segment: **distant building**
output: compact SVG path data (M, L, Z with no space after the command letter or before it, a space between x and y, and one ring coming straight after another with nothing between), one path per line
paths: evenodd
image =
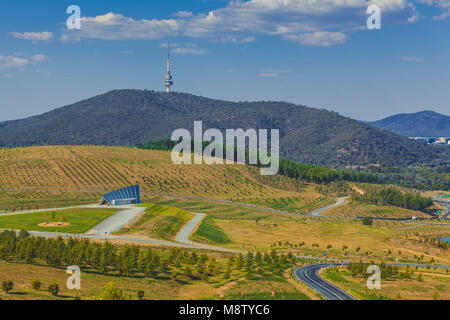
M430 138L422 137L411 137L411 139L413 139L417 141L425 142L426 143L430 143Z
M114 206L128 205L135 204L141 204L140 195L140 185L136 185L114 191L103 196L101 200L101 205Z
M430 144L441 145L450 145L450 138L448 137L411 137L411 139L422 142Z

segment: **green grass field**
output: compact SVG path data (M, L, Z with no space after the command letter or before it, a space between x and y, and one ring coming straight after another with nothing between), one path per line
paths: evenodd
M198 229L191 237L193 240L205 243L218 244L227 244L231 242L231 241L227 235L222 229L214 223L214 219L210 217L206 217L202 222Z
M143 204L146 208L145 214L137 221L132 225L124 228L117 234L132 234L167 240L173 240L173 239L183 226L186 223L194 217L194 215L186 211L176 207L171 207L163 205L151 204Z
M0 216L0 229L23 229L29 231L60 232L58 233L84 233L88 231L105 219L117 212L119 210L113 209L102 209L80 208L57 211L54 211L55 217L56 218L52 219L52 211L44 212L21 214L5 216ZM47 221L52 222L62 222L64 215L66 221L70 225L63 227L41 227L37 225Z

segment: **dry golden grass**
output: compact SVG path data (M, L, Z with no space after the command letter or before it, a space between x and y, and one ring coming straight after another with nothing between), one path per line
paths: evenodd
M359 260L360 259L393 260L397 258L406 262L413 262L416 257L424 256L423 262L429 263L433 258L435 262L443 264L450 264L450 256L448 251L420 242L420 239L443 237L449 232L448 227L436 226L425 226L415 229L400 229L407 224L397 222L383 221L375 221L373 228L362 225L361 221L345 220L313 219L298 217L275 215L271 214L257 222L247 219L214 219L215 224L223 230L231 240L230 243L221 245L232 249L251 248L262 250L269 250L275 244L274 248L288 251L292 251L301 255L308 255L321 256L324 252L330 257ZM306 245L300 246L303 241ZM344 245L348 248L343 250Z
M366 280L361 277L351 277L345 268L333 268L321 273L327 280L350 292L359 299L378 299L381 295L384 299L401 300L431 300L435 298L442 300L450 300L450 276L443 270L430 270L419 268L417 271L413 268L409 268L415 272L410 279L402 279L396 278L388 280L382 280L381 285L381 290L367 290ZM417 280L420 273L422 276L422 280ZM401 268L401 272L405 272L405 268ZM335 270L339 270L338 274Z
M436 197L438 195L450 195L450 191L444 191L437 190L433 191L426 191L422 192L422 195L428 197Z
M214 299L234 299L243 297L247 299L272 299L271 294L273 290L276 294L275 299L291 298L296 299L307 299L307 295L303 294L301 288L282 278L268 277L266 279L246 280L241 276L237 275L237 279L224 280L219 276L213 277L207 282L198 280L182 283L172 280L167 277L159 278L121 277L82 272L81 279L81 290L67 290L66 283L68 276L64 268L55 269L45 266L29 265L21 263L15 263L0 261L0 282L10 280L14 282L14 288L11 294L0 293L0 298L4 300L38 300L73 299L77 296L84 300L89 300L99 296L103 288L113 281L117 288L123 289L126 294L130 294L133 299L137 299L137 290L145 291L145 299L156 300L191 300ZM51 296L47 291L47 287L54 283L59 284L60 290L58 297ZM38 279L42 284L40 290L32 290L32 283Z

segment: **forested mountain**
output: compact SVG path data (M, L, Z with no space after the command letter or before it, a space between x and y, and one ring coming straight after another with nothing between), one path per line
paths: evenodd
M38 145L82 144L103 145L133 145L139 142L144 143L170 137L173 130L181 127L192 131L194 120L203 120L204 130L211 128L226 129L244 128L280 129L281 156L294 161L331 166L342 166L376 164L391 164L402 165L426 163L450 163L450 151L416 142L409 139L342 116L336 113L283 102L231 102L218 100L182 93L169 93L135 90L116 90L36 116L25 119L0 123L0 146L7 147Z
M450 116L445 115L430 111L423 111L418 113L406 114L399 114L374 122L369 123L379 128L387 130L402 135L410 137L450 137Z

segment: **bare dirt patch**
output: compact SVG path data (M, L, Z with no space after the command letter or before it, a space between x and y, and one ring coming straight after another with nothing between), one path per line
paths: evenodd
M64 222L49 222L47 223L43 223L37 225L40 227L66 227L70 225L70 223Z

